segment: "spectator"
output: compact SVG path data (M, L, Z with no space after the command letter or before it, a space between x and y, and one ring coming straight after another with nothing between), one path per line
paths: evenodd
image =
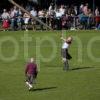
M18 30L22 30L23 19L22 16L18 16L17 21Z
M1 16L1 17L4 21L4 19L9 19L10 17L10 16L6 9L5 10L4 8L3 13Z
M62 15L66 14L65 13L65 6L63 5L62 4L59 10Z
M87 17L88 15L89 11L88 13L89 10L88 7L88 3L86 3L86 4L83 8L83 12Z
M48 12L50 21L50 26L53 28L51 29L55 29L55 12L54 8L52 9Z
M78 15L78 10L77 6L74 6L74 9L75 15Z
M23 17L24 17L25 30L28 31L28 26L30 18L30 16L26 13L25 12Z
M55 7L53 3L51 3L48 9L44 10L43 9L39 10L34 9L30 3L27 3L29 4L25 7L24 5L24 8L28 8L25 10L28 10L34 17L38 17L39 19L45 23L47 23L47 25L52 27L52 29L58 29L58 30L62 29L63 26L64 29L68 29L75 28L77 24L78 25L83 26L83 29L91 28L93 27L89 27L92 25L90 25L93 20L92 15L93 15L93 11L91 11L91 9L89 7L88 3L84 4L86 5L81 4L79 8L79 10L77 6L70 5L72 6L66 5L61 5L57 6L56 4ZM5 10L4 8L2 15L1 13L0 21L3 21L7 19L9 23L10 20L10 25L12 30L22 29L22 27L25 23L25 28L26 32L28 29L28 25L31 20L31 27L34 29L32 30L36 29L36 20L32 19L31 19L29 15L25 13L22 13L20 9L19 9L15 6L11 8L11 10L7 12L6 8ZM99 17L100 13L98 7L96 7L95 12L95 23L97 28L100 22L100 15ZM43 25L40 25L41 30L44 30ZM77 16L79 12L79 18ZM78 23L80 22L80 24ZM79 22L78 21L79 19Z
M56 13L56 20L57 30L61 30L62 27L61 22L62 12L61 14L60 9L57 9L55 13Z
M98 7L96 7L95 12L95 16L99 16L100 14Z
M10 26L9 20L8 19L4 19L3 22L2 26L4 30L4 31L8 30L8 29Z
M79 14L83 13L83 10L84 6L85 5L81 4L79 10Z
M68 24L67 26L68 18L67 14L64 14L62 17L62 29L68 29Z
M91 29L93 24L93 14L90 8L88 11L88 20L87 25L87 29Z
M95 19L96 23L96 27L97 29L100 23L100 13L98 7L96 7L95 12L95 17L96 15Z
M17 14L17 16L22 16L22 12L21 9L18 9Z
M9 26L11 26L11 30L13 30L13 31L17 29L17 20L16 16L17 18L16 14L17 16L17 12L16 9L15 11L13 7L10 11L10 17L11 17L10 21L11 25Z
M37 12L34 8L34 6L30 12L33 17L37 17ZM32 19L33 30L37 29L36 28L36 21Z
M54 8L53 5L53 3L51 3L49 7L49 12Z
M88 18L83 12L82 14L79 14L78 18L79 16L79 21L82 26L82 29L87 29L87 22Z
M32 10L30 12L32 16L36 17L37 16L37 12L33 7Z
M45 22L45 11L42 9L43 10L39 10L38 15L38 16L41 21ZM41 26L41 30L43 30L43 25L41 23L40 28Z

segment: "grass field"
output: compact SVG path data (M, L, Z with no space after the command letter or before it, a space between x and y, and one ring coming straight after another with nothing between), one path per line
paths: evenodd
M61 47L60 32L54 31L56 32L34 32L30 31L28 32L24 32L18 31L20 32L0 32L0 100L99 100L100 98L100 46L100 31L68 31L64 32L64 36L67 36L72 35L74 39L72 45L70 49L70 54L71 54L73 58L70 62L70 69L67 73L62 70L63 69L63 65L61 59L60 51ZM36 86L34 91L29 92L26 86L25 85L25 79L24 72L26 61L25 57L27 57L27 53L25 53L27 50L24 50L24 43L22 39L25 35L25 34L29 36L32 41L28 43L29 52L28 50L29 57L29 58L33 56L36 57L40 65L40 71L38 75L37 82ZM54 49L54 56L51 61L46 62L42 61L42 56L46 58L51 57L52 52ZM15 58L13 58L10 62L10 58L14 55L14 51L16 51L17 53ZM41 53L41 56L36 53L37 52ZM18 45L17 46L16 49L14 44ZM50 41L47 40L49 39ZM14 43L12 42L15 41ZM54 43L54 48L53 46ZM91 55L90 53L91 50ZM17 47L17 51L16 50Z

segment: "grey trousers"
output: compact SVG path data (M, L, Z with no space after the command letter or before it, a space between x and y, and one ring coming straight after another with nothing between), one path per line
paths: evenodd
M65 71L69 70L69 65L68 60L67 58L65 62L64 60L64 66L63 70L67 70Z
M62 57L64 65L63 70L68 70L69 68L69 64L68 63L69 57L68 50L66 49L62 49L61 52Z

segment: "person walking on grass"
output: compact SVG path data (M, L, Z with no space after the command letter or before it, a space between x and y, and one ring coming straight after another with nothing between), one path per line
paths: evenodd
M28 64L27 65L25 70L26 82L25 82L29 89L29 90L33 89L33 84L35 84L35 79L36 81L38 71L37 70L37 65L34 60L34 58L31 58Z
M72 42L72 37L69 37L65 39L62 37L61 38L63 41L61 52L62 58L62 60L64 64L63 70L67 71L68 69L69 71L69 65L68 60L70 60L72 58L70 54L68 53L68 49Z

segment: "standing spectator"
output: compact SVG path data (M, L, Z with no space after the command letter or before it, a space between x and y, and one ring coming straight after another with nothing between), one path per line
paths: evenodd
M33 17L37 17L37 12L33 7L32 10L30 12ZM36 28L36 21L32 19L30 20L32 20L33 30L37 29Z
M62 14L58 8L55 13L56 13L56 20L57 30L61 30L62 28L61 20Z
M83 13L83 10L84 6L85 5L81 4L79 10L79 14Z
M21 9L18 9L17 14L17 16L22 16L22 12Z
M3 22L2 26L5 32L6 29L7 31L10 26L9 20L8 19L4 19Z
M10 24L11 30L15 30L15 17L13 11L13 7L10 11L10 15L11 19L10 20Z
M86 4L83 8L83 13L87 16L88 16L88 12L89 14L88 10L89 12L88 3L86 3Z
M2 20L1 16L1 12L0 14L0 28L1 26Z
M11 29L13 30L17 30L17 22L18 12L19 12L17 8L15 7L17 6L15 6L11 9L10 14L11 20L10 18L11 24Z
M96 23L96 28L98 28L98 26L100 23L100 13L98 7L96 7L95 12L95 17L96 15L95 19Z
M21 9L18 9L16 16L17 18L16 17L17 23L17 28L18 30L22 30L23 21Z
M6 29L7 31L10 26L10 23L9 22L10 16L6 9L4 9L3 12L2 16L1 14L2 22L3 20L2 26L5 32Z
M74 6L74 9L75 15L78 15L78 10L77 6Z
M15 5L11 10L10 17L11 15L11 19L12 18L16 17L19 13L21 13L20 9L18 10Z
M38 15L39 19L44 22L45 22L45 12L42 8L42 10L39 10ZM41 29L42 31L43 29L43 25L40 25Z
M30 12L32 16L36 17L37 16L37 12L33 7L32 10Z
M90 8L88 11L88 18L87 22L88 20L87 25L87 29L91 29L91 28L93 24L93 14Z
M66 14L65 13L65 6L63 5L62 4L59 10L62 15Z
M49 7L49 12L54 8L53 5L53 3L51 3Z
M4 9L2 14L1 17L4 21L4 19L9 19L10 17L10 16L6 9Z
M96 7L95 12L95 16L99 16L100 14L98 7Z
M23 20L22 16L18 16L17 21L18 30L22 30Z
M68 23L67 25L68 19L67 13L66 15L65 13L62 17L62 29L68 29Z
M49 15L50 21L50 25L52 28L53 30L55 27L55 11L53 7L48 13Z
M30 16L26 13L25 12L23 17L24 17L25 30L28 31L28 26L30 18Z

